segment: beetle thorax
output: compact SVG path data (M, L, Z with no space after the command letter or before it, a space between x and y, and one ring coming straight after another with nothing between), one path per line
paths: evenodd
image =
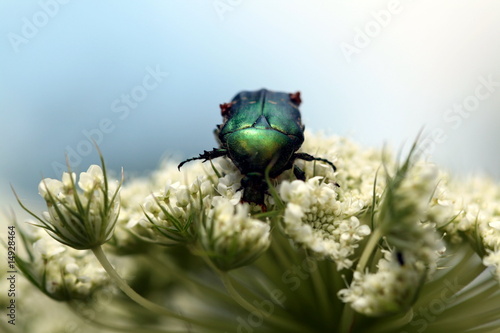
M280 174L288 165L295 150L295 146L290 142L294 141L288 136L280 132L270 128L266 129L252 127L239 130L225 136L225 144L231 159L243 174L247 174L253 172L264 174L268 165L270 168L270 176L274 177Z

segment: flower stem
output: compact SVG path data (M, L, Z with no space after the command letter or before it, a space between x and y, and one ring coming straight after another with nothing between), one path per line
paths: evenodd
M207 324L196 320L192 318L188 318L156 304L146 299L133 290L122 277L121 278L108 260L100 245L92 248L92 251L102 266L106 271L110 277L127 296L136 303L153 312L160 315L175 318L190 323L204 327L207 327Z
M370 237L365 247L358 263L356 267L356 271L363 272L379 241L382 236L382 232L380 228L376 228ZM345 304L341 318L340 325L340 332L345 333L351 332L353 323L354 312L350 305Z
M321 316L326 323L331 316L332 311L331 307L331 303L328 298L329 296L327 291L326 284L321 274L318 262L315 262L316 268L311 273L312 283L311 283L316 295L316 299L319 305L319 309L321 312Z
M272 313L267 314L250 303L240 295L234 287L231 281L227 272L223 272L218 270L219 275L222 281L228 292L235 301L242 307L246 310L251 313L262 313L265 315L267 315L266 320L284 329L288 332L310 332L310 330L306 327L301 326L298 322L290 321L275 315Z
M202 257L210 268L219 275L227 291L232 298L237 303L246 310L251 313L261 313L263 312L249 302L243 297L240 294L233 285L230 278L228 273L220 270L214 265L208 257L202 255ZM307 332L311 332L310 329L293 320L289 321L276 315L271 314L267 314L266 320L282 328L284 328L289 332L298 332L302 333Z
M365 247L358 263L356 267L356 271L361 272L363 272L370 258L373 254L376 247L379 241L382 236L382 233L381 228L376 228L370 237Z
M180 332L180 331L164 330L147 327L134 327L126 326L128 327L121 326L117 326L113 324L102 322L91 316L87 316L85 311L80 311L76 307L74 303L69 302L68 305L70 310L76 315L81 316L89 323L100 328L108 330L121 332L140 333L171 333Z
M156 254L152 253L146 257L150 262L153 267L151 268L157 268L164 269L165 266L168 272L170 272L171 276L184 285L189 288L190 292L199 294L200 296L204 296L211 295L219 299L223 299L229 301L232 299L223 289L218 289L214 287L195 278L188 274L183 274L184 272L180 271L176 265L162 257L154 256Z
M352 331L353 320L354 314L353 310L349 304L344 304L344 308L342 314L340 322L340 331L338 332L344 333L348 333Z

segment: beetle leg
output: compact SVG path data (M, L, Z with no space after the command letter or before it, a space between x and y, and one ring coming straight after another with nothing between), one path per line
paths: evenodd
M225 156L227 155L227 150L225 149L221 149L213 148L213 150L211 151L205 151L197 157L190 158L185 160L178 165L178 167L179 171L181 167L186 163L190 161L196 160L203 159L203 162L206 162L208 160L214 159L218 157Z
M396 251L396 256L397 260L400 265L400 266L404 266L405 264L405 262L403 254L401 251Z
M299 166L294 165L293 170L293 172L296 178L300 180L305 181L306 177L305 176L305 172L298 167Z
M305 153L295 153L293 157L295 158L293 159L301 159L307 161L320 161L324 162L328 164L333 168L334 172L336 171L336 168L334 164L328 160L326 159L315 157L309 154Z

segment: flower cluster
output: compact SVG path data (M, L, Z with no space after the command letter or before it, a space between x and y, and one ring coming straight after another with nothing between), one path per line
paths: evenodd
M208 211L206 220L201 226L200 234L201 246L202 248L220 269L225 270L232 269L246 265L252 262L268 249L270 242L270 226L265 222L250 217L248 204L234 205L226 198L222 197L218 197L213 200L213 208Z
M139 237L165 245L189 244L196 254L208 255L219 268L224 270L233 269L250 263L263 253L269 245L270 226L265 222L251 218L248 204L244 205L240 204L241 192L238 191L240 177L234 171L226 173L231 166L225 161L216 164L225 175L218 179L213 171L204 170L205 175L195 177L192 182L177 180L173 184L170 177L163 188L147 196L142 203L143 216L138 219L128 222L127 226Z
M172 183L168 181L164 188L146 197L142 204L142 209L145 211L143 217L137 221L138 225L136 229L139 234L154 241L161 242L166 245L173 245L184 242L191 242L195 239L193 220L198 218L200 211L208 204L209 196L213 190L212 185L207 177L198 177L193 183L186 185L179 182ZM134 223L128 225L134 228Z
M438 266L438 259L445 249L435 224L426 220L428 203L431 199L436 183L437 173L434 166L427 163L412 165L409 159L400 167L393 176L387 175L387 187L382 200L379 211L374 216L374 225L377 229L377 233L373 235L373 244L382 237L386 243L381 245L382 257L378 260L376 273L364 269L365 262L360 261L349 289L339 290L339 296L344 302L349 303L357 312L372 316L378 316L398 312L411 306L420 287L428 279ZM364 257L370 255L368 246Z
M336 184L322 182L323 177L314 177L305 182L296 180L291 182L285 180L280 187L280 196L287 203L283 218L284 231L295 243L304 247L309 250L320 259L327 258L332 260L336 263L338 270L351 267L353 263L350 258L361 240L370 233L370 228L365 224L360 224L359 217L363 216L364 205L356 199L345 192L340 201L336 189Z
M62 243L77 249L89 249L105 243L111 238L120 208L119 189L120 185L116 182L109 183L105 172L97 165L92 165L86 172L82 172L77 183L75 174L71 172L65 172L62 177L62 181L49 178L40 181L39 192L46 202L48 211L42 213L42 219L22 206L41 223L39 226L46 229L53 238ZM80 188L80 192L76 185Z
M77 250L61 244L49 237L41 230L37 230L28 237L32 245L26 249L30 254L30 262L19 260L18 264L23 271L31 281L36 282L41 290L52 298L58 300L84 300L88 299L101 289L110 287L110 280L105 270L100 266L95 258L90 251L85 251Z
M383 257L377 262L377 271L374 273L355 271L349 288L340 290L338 294L342 301L350 304L353 309L360 313L370 316L381 316L387 314L399 312L403 309L407 309L412 303L422 281L421 274L411 269L401 263L394 252L383 250Z
M441 209L446 208L448 219L438 224L447 234L448 238L455 243L459 243L465 240L473 246L478 254L482 256L484 264L494 266L496 278L500 281L500 188L493 180L476 177L458 184L455 182L444 182L438 187L434 206L440 207Z
M106 317L94 321L116 331L189 331L210 332L233 331L290 332L334 331L343 332L421 332L422 316L427 332L442 332L443 328L455 330L473 330L477 321L488 328L499 329L496 311L500 297L496 279L500 281L500 185L480 177L467 181L457 180L431 163L418 160L413 147L407 159L398 163L387 150L365 149L345 138L318 136L307 133L302 150L333 162L338 170L320 161L296 161L296 165L305 172L305 181L295 179L292 170L287 170L275 179L267 180L269 189L265 194L264 205L242 202L241 175L229 158L187 164L180 173L175 162L166 162L147 178L132 179L123 186L107 178L105 167L92 166L77 178L71 171L64 173L61 180L44 179L38 188L47 205L47 211L38 220L36 225L45 229L52 238L38 232L25 234L28 259L19 259L17 264L33 285L54 299L64 301L87 300L101 290L112 290L116 284L129 298L116 295L113 304L124 304L119 311L106 311ZM118 270L123 269L122 258L136 269L125 281L107 259L105 252L111 253ZM430 322L425 309L434 309L436 303L441 306ZM474 306L474 322L460 314ZM127 325L113 325L128 317ZM495 274L481 274L488 269ZM144 326L144 317L150 325Z

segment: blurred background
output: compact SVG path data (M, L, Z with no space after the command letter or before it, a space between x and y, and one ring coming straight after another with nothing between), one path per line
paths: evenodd
M67 153L74 170L85 171L90 164L98 162L98 155L90 143L93 138L98 143L110 168L118 172L122 166L127 175L141 175L156 168L165 156L180 160L216 146L212 130L221 120L218 104L230 101L238 91L264 88L288 92L301 91L303 120L309 130L349 136L363 145L380 147L385 144L397 149L412 142L423 127L427 142L425 152L431 159L460 176L472 173L482 173L500 179L498 146L500 142L500 1L415 1L405 0L339 1L251 0L85 1L51 0L28 1L2 0L0 4L0 158L0 202L3 213L11 206L18 210L9 185L13 186L29 207L40 205L37 186L42 177L60 178Z

